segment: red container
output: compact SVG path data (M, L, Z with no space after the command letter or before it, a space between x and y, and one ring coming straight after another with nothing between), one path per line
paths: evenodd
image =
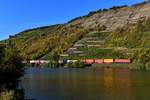
M94 59L86 59L86 64L93 64L94 63Z
M131 60L129 59L115 59L115 61L113 62L118 63L131 63Z
M98 64L103 64L104 63L103 59L95 59L95 63Z

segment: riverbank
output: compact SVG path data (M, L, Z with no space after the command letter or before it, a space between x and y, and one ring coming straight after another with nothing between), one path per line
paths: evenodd
M92 64L91 67L96 68L117 68L122 69L126 68L124 69L135 70L141 70L150 71L149 66L148 68L141 64L136 63L138 64L133 63L127 64L121 64L114 63L110 64Z
M97 67L101 67L112 68L125 68L132 69L131 66L132 68L133 64L94 64L90 67L95 67L93 68Z
M137 70L150 70L150 69L146 68L143 66L142 65L142 64L128 63L123 63L125 64L120 63L116 63L104 64L95 64L97 63L91 64L87 64L80 63L76 64L70 64L61 66L61 65L58 67L51 66L45 65L32 66L26 65L27 67L26 68L30 67L35 68L35 67L44 68L49 68L53 69L58 68L64 68L68 69L75 68L117 68L122 69Z

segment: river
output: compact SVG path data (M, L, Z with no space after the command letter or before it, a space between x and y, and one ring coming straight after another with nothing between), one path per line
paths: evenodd
M148 71L132 71L128 69L114 68L96 68L74 69L59 69L39 68L30 68L26 69L25 75L22 79L21 84L25 91L25 98L27 99L40 100L148 100L150 97L150 72Z

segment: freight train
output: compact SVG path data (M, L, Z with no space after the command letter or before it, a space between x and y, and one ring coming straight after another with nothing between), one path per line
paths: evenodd
M61 64L74 63L78 62L82 62L86 64L95 64L93 63L98 64L109 64L116 63L123 64L127 64L132 63L131 59L81 59L79 60L59 60L58 63ZM52 61L46 60L32 60L28 61L23 61L23 63L38 64L47 64L51 62Z

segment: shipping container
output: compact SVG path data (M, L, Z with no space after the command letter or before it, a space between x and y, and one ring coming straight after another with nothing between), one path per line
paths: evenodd
M95 59L95 63L98 64L103 64L104 63L103 59Z
M30 63L33 64L39 64L41 62L38 60L30 60Z
M107 63L105 64L109 63L113 63L115 61L112 59L104 59L104 63Z
M113 62L118 63L131 63L131 60L129 59L115 59L115 61Z
M94 59L86 59L86 64L93 64L94 63Z
M78 62L78 60L71 60L72 63L74 63Z
M47 64L51 62L48 60L40 60L40 62L39 60L40 64Z
M67 63L75 63L79 60L67 60Z

